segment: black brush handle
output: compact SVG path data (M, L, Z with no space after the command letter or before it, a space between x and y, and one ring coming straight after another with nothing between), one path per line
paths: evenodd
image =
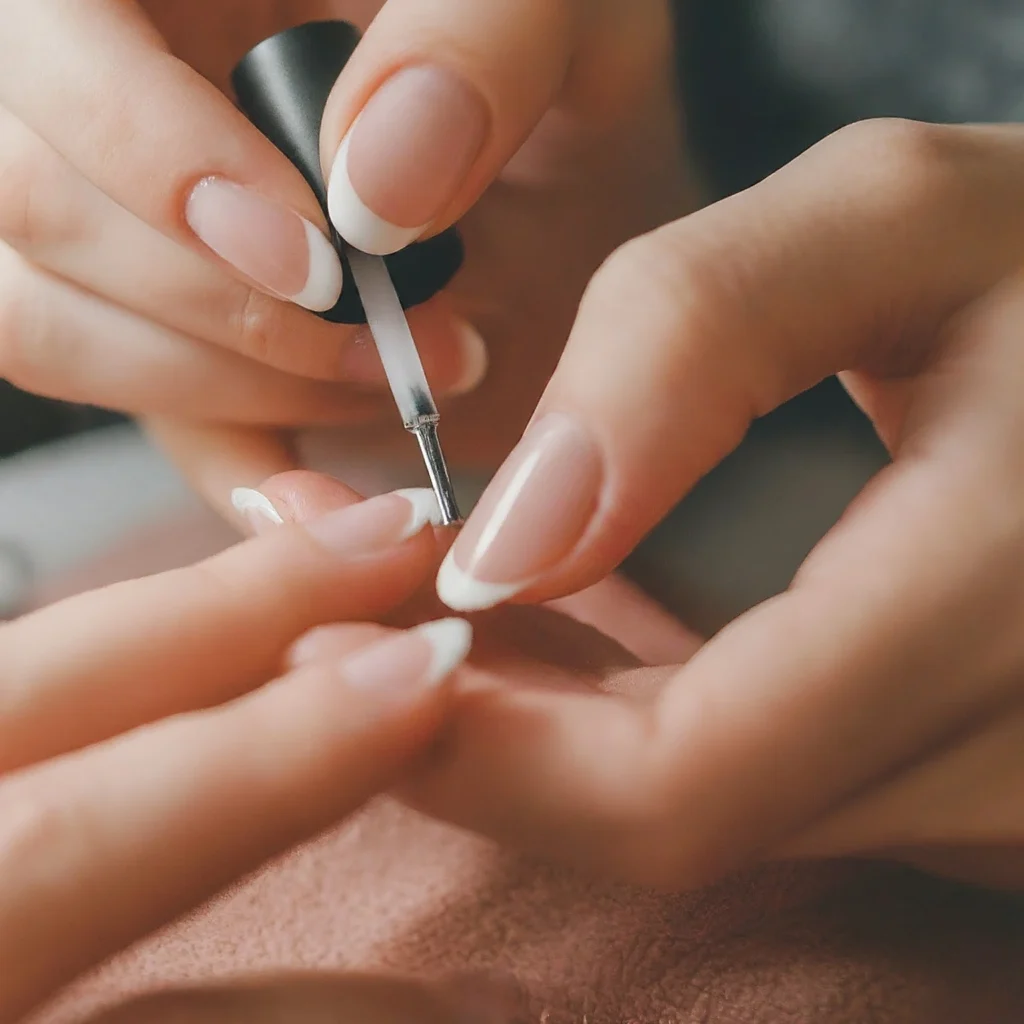
M258 44L238 64L231 77L240 109L298 168L314 192L327 217L327 188L320 162L320 130L326 102L337 79L361 39L357 28L343 21L317 21L288 29ZM410 308L429 300L450 282L462 265L464 252L459 234L454 227L424 242L416 243L384 258L404 309ZM334 309L320 315L330 322L356 324L367 322L340 239L332 230L334 244L342 258L346 277L342 294Z

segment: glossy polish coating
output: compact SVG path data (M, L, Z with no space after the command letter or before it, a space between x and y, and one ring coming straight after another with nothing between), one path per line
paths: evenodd
M300 26L275 35L254 48L237 66L231 78L241 107L250 119L301 171L324 209L328 206L328 193L320 164L320 138L324 111L333 86L358 44L360 34L353 26L341 21L322 21ZM338 305L324 315L327 319L344 322L368 322L406 428L416 431L427 468L446 522L459 522L457 505L435 431L437 413L403 309L431 297L450 280L461 261L461 243L455 266L407 254L393 265L339 244L339 252L347 258L349 273ZM452 254L450 240L435 242L433 252ZM411 269L418 272L408 280L401 275ZM429 433L421 433L429 422Z
M401 69L377 89L345 137L334 160L329 187L329 214L334 227L349 244L368 253L387 255L415 241L452 201L480 152L488 132L489 112L481 96L458 76L442 67L414 66Z
M211 177L200 181L190 195L186 208L186 221L197 237L215 253L269 292L314 312L323 312L335 307L342 290L343 274L340 258L328 238L313 224L296 213L226 179Z
M279 148L302 173L328 216L327 187L320 161L320 129L329 92L360 41L357 28L338 19L307 23L277 34L254 47L236 67L231 77L239 106L253 124ZM410 245L387 257L387 266L403 309L428 301L448 284L460 268L465 254L456 228L452 228L424 242ZM332 323L365 324L367 317L351 275L346 272L343 290L336 306L320 314ZM339 240L334 239L344 266L347 262Z
M442 565L437 581L437 594L448 607L460 611L474 611L492 607L516 595L568 556L576 547L596 511L603 479L603 464L598 447L586 430L564 415L553 414L532 425L482 497Z

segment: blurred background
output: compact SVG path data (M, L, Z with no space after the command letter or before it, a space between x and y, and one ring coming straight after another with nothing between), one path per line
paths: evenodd
M711 199L748 187L842 124L869 116L894 115L937 121L1024 121L1024 5L1018 0L688 0L678 5L679 67L691 147ZM632 567L696 625L710 631L743 608L783 588L806 553L885 458L870 429L835 382L829 382L757 425L741 450L697 489L636 557ZM0 382L0 617L22 606L31 588L77 567L170 510L190 508L191 500L173 472L132 428L107 412L38 399Z

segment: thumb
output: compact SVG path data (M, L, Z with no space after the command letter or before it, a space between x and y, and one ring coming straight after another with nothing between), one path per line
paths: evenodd
M551 107L566 100L574 110L601 102L598 94L628 90L634 76L630 55L648 51L646 39L662 28L665 40L671 37L663 4L649 0L630 6L628 18L615 12L616 4L590 4L582 0L388 0L340 77L325 111L321 144L323 166L329 178L329 214L340 235L357 248L380 256L394 252L424 235L441 231L460 217L501 173ZM604 59L612 22L632 21L627 31L619 32L617 62Z
M952 313L999 281L1024 260L1024 137L1019 129L942 127L887 121L867 122L841 131L759 186L626 245L599 270L585 296L566 350L525 436L485 493L442 567L437 588L446 605L472 611L513 598L543 600L573 592L607 575L694 484L740 443L752 421L832 374L848 369L904 376L925 364L936 329Z

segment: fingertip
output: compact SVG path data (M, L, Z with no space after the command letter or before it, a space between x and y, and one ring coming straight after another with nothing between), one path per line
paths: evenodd
M490 360L489 353L484 339L472 324L460 318L456 318L453 325L460 358L461 372L459 378L442 393L448 397L457 397L474 391L481 385L488 372Z
M438 572L436 580L436 592L441 601L453 611L466 613L487 610L507 601L525 588L525 584L505 584L489 583L475 578L459 566L455 558L455 551L453 547L445 557Z
M305 284L299 293L291 297L291 301L304 308L317 313L329 311L337 304L344 286L344 272L334 248L325 236L311 223L304 220L303 225L305 230L309 252L309 268Z
M265 480L253 494L258 494L277 514L283 523L303 523L317 518L330 512L356 504L363 500L362 496L340 481L328 475L308 470L290 470L275 475ZM242 501L247 500L247 495L242 495Z
M426 623L418 627L417 632L430 645L432 653L430 665L427 672L428 685L436 685L445 681L468 657L473 641L473 628L467 620L459 618L447 618Z
M376 256L388 256L404 248L416 240L426 229L426 224L410 228L396 225L374 212L360 197L350 177L348 166L351 138L355 128L355 123L341 143L331 167L328 186L328 210L331 221L337 231L348 244L361 251Z
M285 521L273 503L266 495L255 489L242 487L232 489L230 497L231 506L240 518L244 521L254 534L258 535L275 526L282 525Z

